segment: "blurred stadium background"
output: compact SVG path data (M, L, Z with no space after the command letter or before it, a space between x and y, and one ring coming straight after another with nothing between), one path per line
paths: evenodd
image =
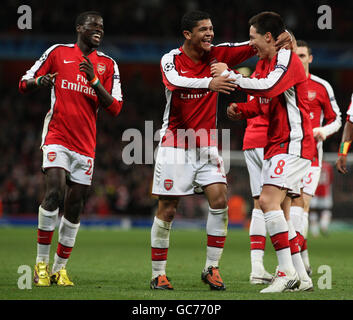
M312 46L314 58L311 68L311 72L329 81L333 88L342 113L343 125L353 89L353 1L337 1L287 0L284 4L281 0L261 1L257 0L237 1L185 0L177 1L155 0L83 1L27 1L5 0L1 2L0 21L0 128L0 224L17 223L36 223L37 210L43 196L43 176L40 170L41 163L40 138L44 117L49 107L49 91L42 90L28 95L19 95L18 90L18 80L24 74L49 46L56 43L73 43L76 39L74 21L78 13L89 10L99 10L104 18L105 36L100 50L116 59L120 70L124 100L124 107L118 118L112 118L101 111L98 116L97 149L93 185L81 222L97 224L148 225L158 202L150 193L154 165L125 165L121 157L123 147L129 142L123 142L121 136L126 129L137 128L144 134L145 121L152 121L155 132L161 127L165 101L159 66L161 55L181 45L183 40L179 28L181 16L188 10L197 9L211 12L215 31L214 44L225 42L239 42L248 40L248 18L261 11L270 10L280 13L297 38L305 40ZM245 122L234 123L227 120L225 113L225 98L219 97L219 128L231 128L231 166L228 178L232 211L231 222L236 226L248 224L246 218L252 207L247 173L241 150ZM349 175L343 176L335 172L333 187L334 204L333 220L350 222L353 203L353 165ZM176 221L185 225L203 220L207 211L207 204L202 196L185 197L181 203ZM17 25L18 15L17 10L24 3L32 8L32 30L20 30ZM328 5L332 8L332 30L320 30L316 24L319 18L318 7L323 4ZM334 165L342 131L338 132L324 143L325 158ZM256 57L241 65L252 69L255 65Z

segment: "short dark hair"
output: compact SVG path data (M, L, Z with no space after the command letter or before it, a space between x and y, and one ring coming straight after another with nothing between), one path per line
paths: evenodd
M101 13L96 11L87 11L80 13L76 18L75 22L75 26L79 25L83 25L85 23L88 16L97 16L102 17Z
M181 20L181 32L183 32L185 30L192 32L192 29L197 25L198 21L209 19L211 18L209 13L205 12L196 10L195 11L191 11L185 14L184 15Z
M302 40L297 40L297 47L306 47L308 49L309 57L312 53L312 52L311 48L306 41Z
M258 34L265 35L269 31L272 35L275 40L281 33L285 31L285 25L280 15L274 12L266 11L265 11L256 15L249 19L249 25L255 27Z

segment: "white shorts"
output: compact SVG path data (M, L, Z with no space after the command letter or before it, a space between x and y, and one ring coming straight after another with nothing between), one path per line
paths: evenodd
M264 159L263 179L263 185L274 185L279 187L288 189L288 193L295 195L300 195L301 188L303 188L303 178L307 173L311 166L311 161L307 159L304 159L294 155L288 154L278 154L269 159L265 160Z
M263 160L264 154L264 148L255 148L253 149L248 149L244 151L244 155L247 167L249 173L251 193L252 193L252 197L256 197L260 196L262 187L263 179L262 174L263 166L264 158Z
M317 188L320 177L321 171L321 167L315 166L316 167L311 166L308 172L303 179L303 186L304 184L303 192L314 197L316 189Z
M205 186L216 183L227 183L222 157L219 156L217 147L204 147L186 150L181 148L167 147L159 147L155 164L153 181L152 194L157 195L177 196L190 195L196 193L202 193Z
M42 146L43 156L43 160L42 167L44 170L48 168L55 167L62 168L66 170L68 174L69 180L76 183L86 185L91 185L93 173L94 163L94 159L90 157L82 155L76 152L70 150L65 147L55 144L50 145L46 145Z

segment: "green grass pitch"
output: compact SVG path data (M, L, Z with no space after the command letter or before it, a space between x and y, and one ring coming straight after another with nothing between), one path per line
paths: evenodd
M54 286L44 288L18 289L18 279L23 275L17 272L21 264L30 266L32 274L36 251L36 229L32 227L2 227L0 231L0 300L55 300L59 299L72 300L205 300L258 300L262 299L301 300L353 300L352 260L353 252L352 232L346 231L332 233L327 237L309 238L308 244L315 288L314 292L299 292L276 294L259 294L264 285L249 285L250 259L248 234L246 230L229 230L220 268L227 290L223 292L210 291L208 286L201 282L200 275L205 262L206 246L206 236L204 230L172 230L168 257L167 274L170 278L174 287L174 291L152 291L149 287L151 273L150 250L150 229L135 229L129 230L80 228L75 247L67 266L68 272L76 286L66 288ZM276 255L268 238L265 255L265 266L268 271L274 272L276 265ZM323 284L327 284L327 273L317 273L322 265L328 265L332 272L332 289L319 289L320 277ZM51 249L51 263L56 248L57 230Z

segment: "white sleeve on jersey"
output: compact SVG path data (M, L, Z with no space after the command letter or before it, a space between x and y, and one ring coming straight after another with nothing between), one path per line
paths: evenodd
M120 74L117 63L113 60L114 64L114 69L113 80L112 91L111 95L116 99L119 101L122 101L123 99L121 87Z
M326 137L331 135L337 132L340 128L342 124L340 108L337 104L334 94L334 92L330 84L326 81L320 78L319 81L325 88L327 92L333 111L336 115L336 119L332 122L322 127L323 132L326 136ZM319 78L315 76L316 82Z
M291 54L291 50L282 49L278 52L277 63L275 69L268 74L266 78L260 78L262 79L244 77L240 74L237 74L232 71L225 70L221 75L229 75L231 79L233 79L235 84L236 84L241 88L246 89L261 90L268 90L275 86L279 80L287 70L290 60Z
M168 82L173 86L182 88L209 89L209 84L213 78L212 77L198 78L190 78L180 75L175 68L174 61L174 55L172 50L172 52L164 55L161 60L161 67L164 74ZM191 70L181 70L181 73L185 72L186 75Z
M63 45L61 44L55 44L46 50L42 55L35 63L26 73L21 79L22 80L27 80L31 79L35 77L35 74L40 68L43 64L48 58L49 54L56 48L59 46ZM73 45L69 45L67 46L71 46Z

